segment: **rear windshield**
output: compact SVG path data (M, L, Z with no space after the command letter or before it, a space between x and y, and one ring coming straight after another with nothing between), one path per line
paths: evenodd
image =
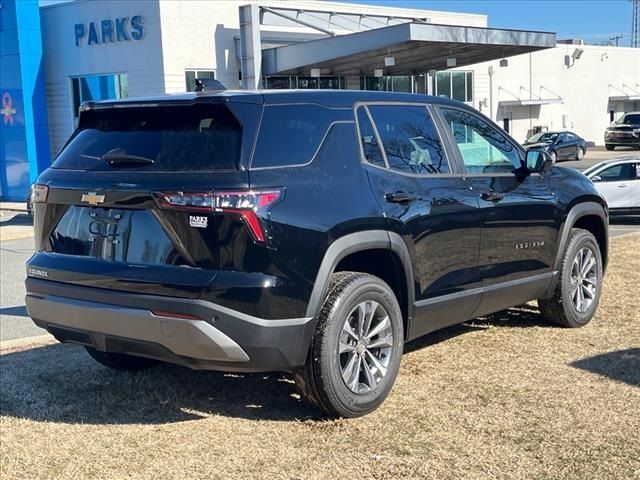
M52 168L88 170L105 170L124 169L156 171L187 171L238 170L242 137L242 127L226 105L197 104L186 106L165 106L117 108L90 110L82 113L80 126L53 164Z

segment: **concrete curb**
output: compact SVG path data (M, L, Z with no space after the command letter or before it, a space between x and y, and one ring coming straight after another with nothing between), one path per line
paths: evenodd
M0 355L30 348L54 344L59 342L49 333L41 335L0 341Z

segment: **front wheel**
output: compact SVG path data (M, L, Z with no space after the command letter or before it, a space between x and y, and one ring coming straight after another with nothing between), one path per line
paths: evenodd
M581 160L584 158L584 150L580 147L578 147L577 150L576 156L576 160L580 161Z
M549 154L553 163L555 164L557 161L557 153L554 151L550 151Z
M564 253L559 274L558 284L551 298L539 299L538 303L542 316L551 321L565 327L574 328L585 326L592 319L598 306L601 292L603 275L603 265L599 246L594 236L586 230L574 228L571 232L567 247Z
M606 150L611 151L613 151L615 149L615 145L607 144L605 144L605 146Z
M381 405L389 393L397 376L403 349L404 335L401 311L393 292L385 282L372 275L353 272L341 272L333 275L314 336L306 364L296 374L296 382L303 396L330 416L355 418L371 412Z

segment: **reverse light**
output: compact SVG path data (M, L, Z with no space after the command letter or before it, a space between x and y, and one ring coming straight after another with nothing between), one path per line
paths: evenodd
M270 189L266 190L242 190L207 192L160 192L156 194L160 205L164 208L192 211L199 211L231 214L240 216L248 228L254 240L261 243L265 243L265 234L260 218L265 216L268 209L282 197L283 191L279 189Z
M48 186L39 184L32 185L30 195L31 203L45 203L47 199L48 195L48 190L49 192Z

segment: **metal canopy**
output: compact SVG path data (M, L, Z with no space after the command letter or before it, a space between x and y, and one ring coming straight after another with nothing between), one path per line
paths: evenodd
M630 95L626 95L612 96L609 97L609 101L613 102L632 101L636 101L640 100L640 94L635 95L631 94Z
M533 99L510 100L504 101L503 100L499 101L500 105L505 107L509 106L513 107L518 106L531 106L553 104L560 104L564 103L562 98L543 98L537 99L535 98Z
M310 68L320 68L323 75L373 74L375 69L383 68L385 75L406 75L450 68L447 64L447 57L455 57L458 67L553 47L556 43L556 37L554 33L431 24L411 22L366 31L262 50L262 75L282 74L309 75ZM385 67L384 57L394 56L395 65Z

